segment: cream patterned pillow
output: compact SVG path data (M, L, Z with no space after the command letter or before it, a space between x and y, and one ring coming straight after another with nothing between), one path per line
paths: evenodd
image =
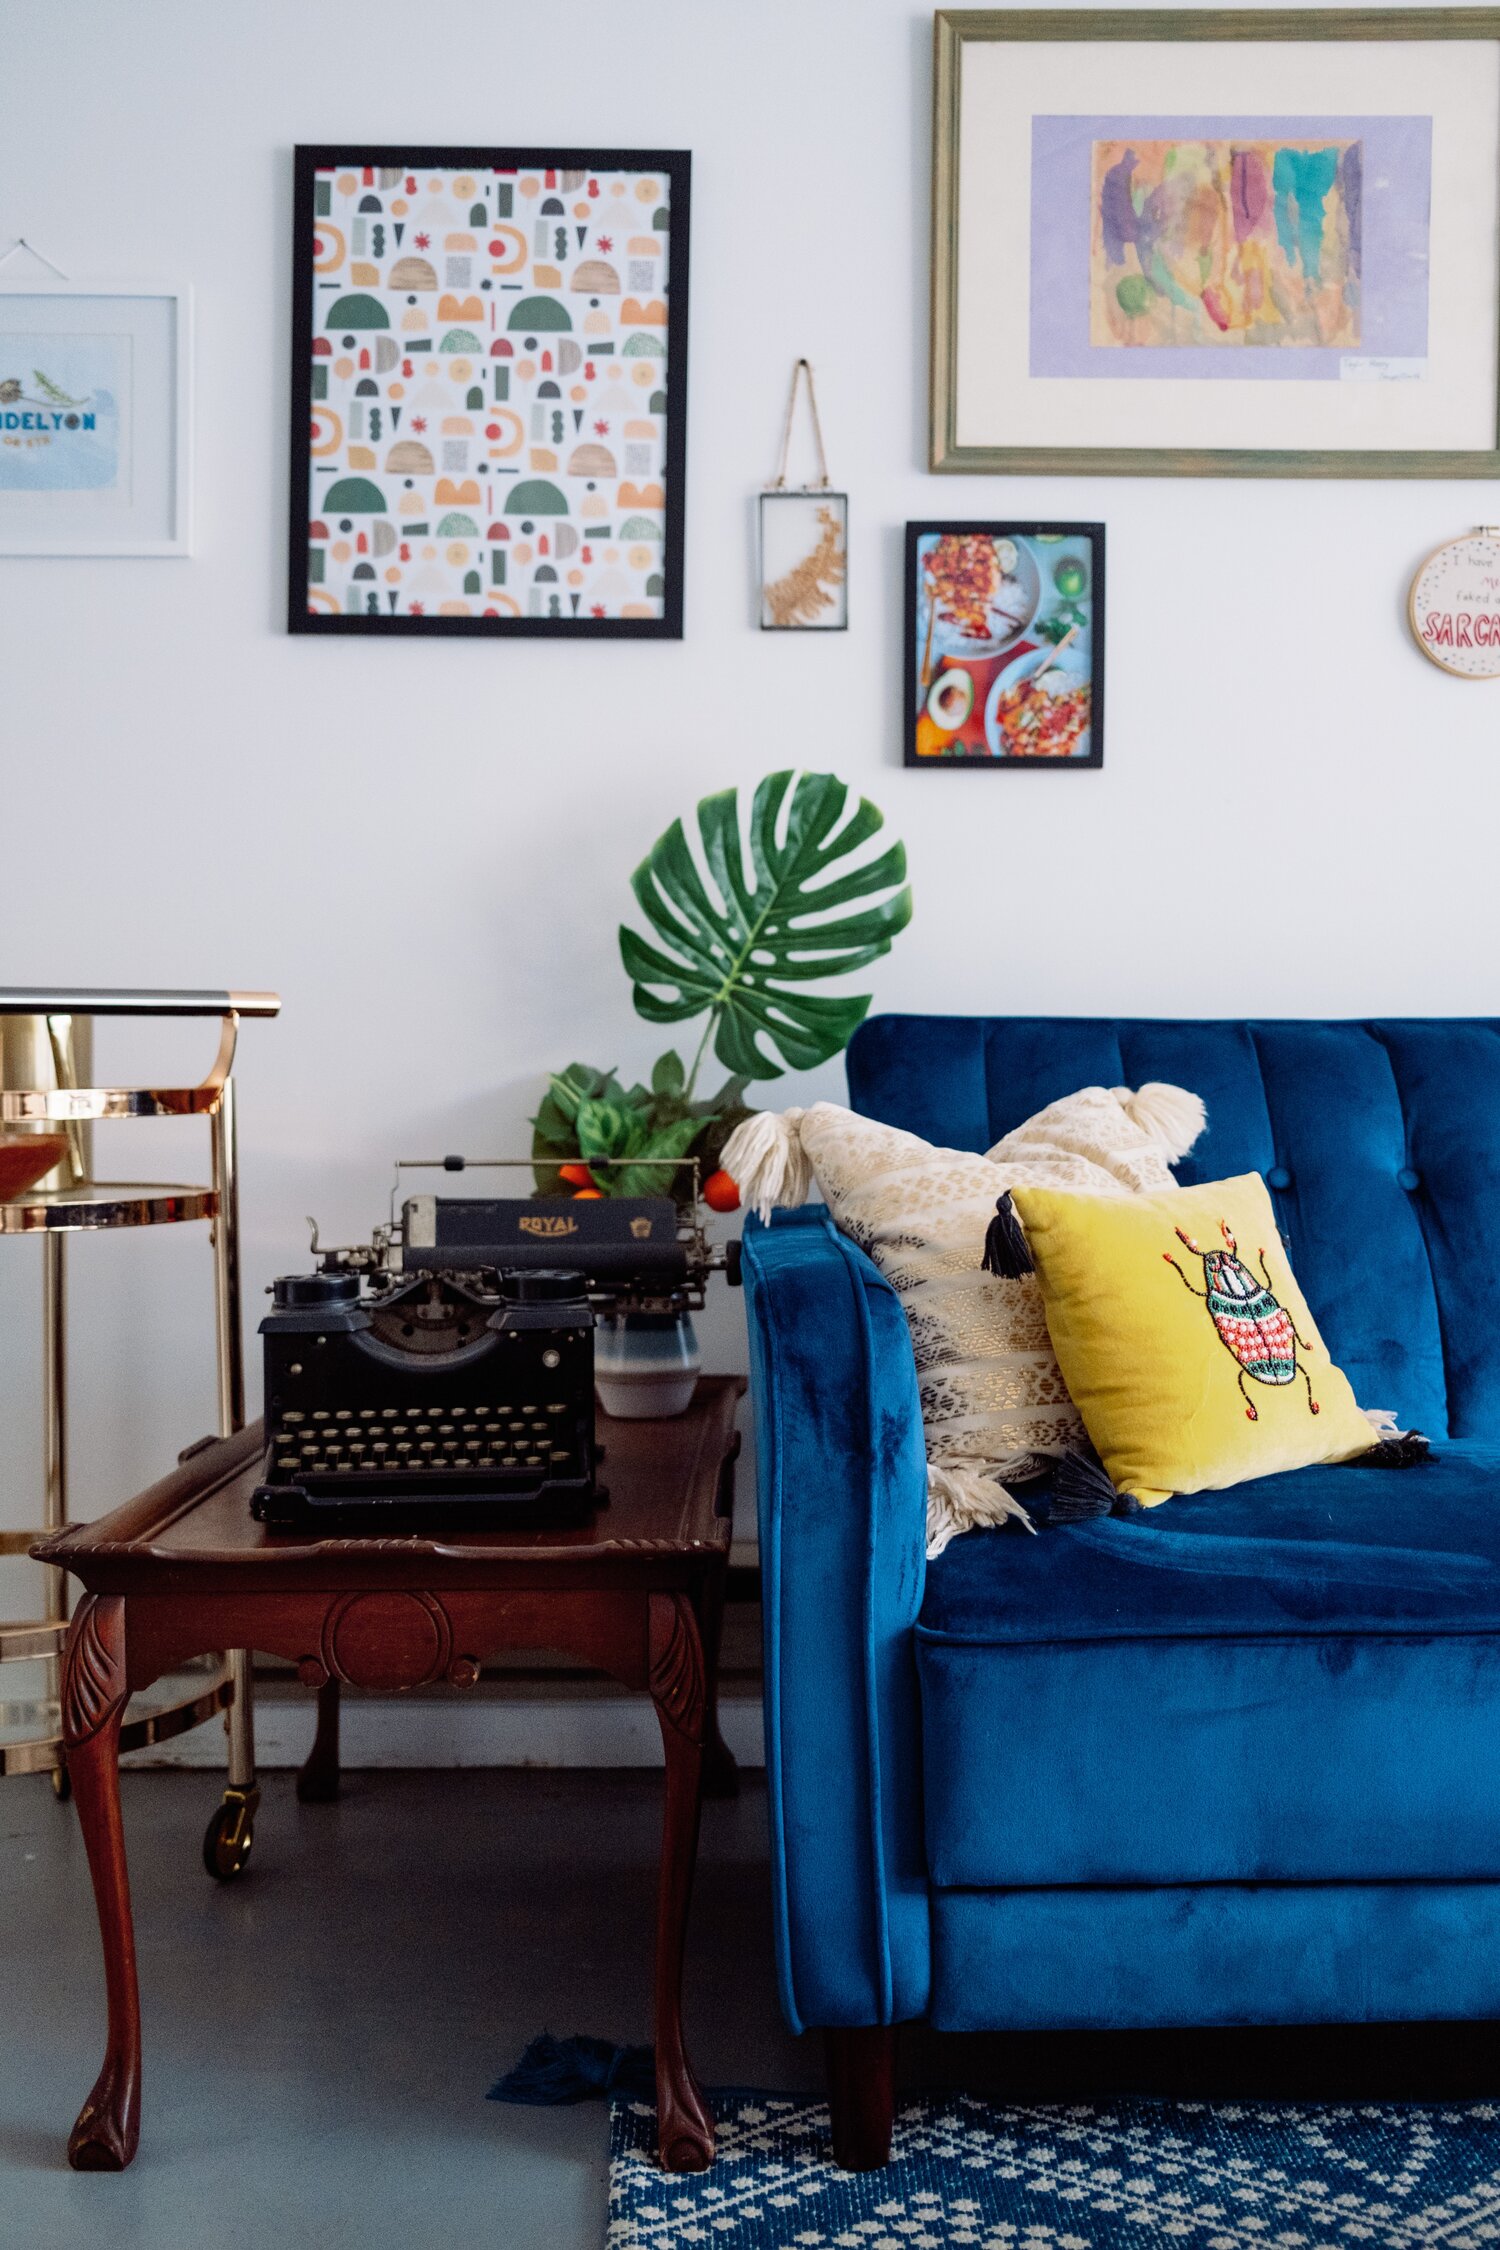
M747 1203L769 1219L772 1204L802 1201L814 1174L836 1224L867 1253L901 1298L913 1341L929 1464L929 1555L939 1554L956 1532L1026 1513L1004 1486L1087 1441L1051 1348L1036 1277L1001 1280L982 1271L987 1229L1003 1192L1023 1184L1115 1196L1175 1187L1170 1164L1185 1153L1204 1126L1203 1104L1183 1089L1152 1084L1137 1091L1092 1087L1053 1103L981 1155L939 1147L830 1103L747 1120L730 1139L721 1159Z

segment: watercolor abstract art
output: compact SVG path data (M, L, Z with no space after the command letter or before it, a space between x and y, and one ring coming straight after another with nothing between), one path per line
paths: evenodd
M1103 760L1104 526L1097 524L955 523L908 523L906 538L905 763L916 766L1098 768Z
M1093 345L1131 347L1198 345L1357 348L1361 341L1361 220L1362 146L1359 140L1106 140L1093 141L1090 264L1090 340Z
M935 21L930 466L945 473L1493 478L1500 469L1500 14L1484 8L1130 9L940 8Z
M1353 380L1362 366L1421 368L1428 354L1432 126L1428 117L1254 118L1042 115L1033 119L1029 366L1033 376L1080 375L1107 382L1142 380L1339 382Z
M689 158L683 154L532 149L331 148L298 150L292 500L288 617L290 630L680 638Z

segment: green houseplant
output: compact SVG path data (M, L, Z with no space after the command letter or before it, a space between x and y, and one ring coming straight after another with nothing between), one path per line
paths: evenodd
M806 988L821 979L855 971L882 957L912 915L903 845L864 852L885 824L881 812L835 776L783 769L766 776L755 790L744 831L735 788L704 797L696 809L697 857L681 820L672 822L630 878L649 935L622 925L618 939L636 1010L648 1023L679 1024L704 1019L690 1066L671 1048L656 1061L648 1086L623 1084L615 1072L575 1063L553 1076L533 1123L537 1187L544 1193L603 1195L691 1194L691 1172L661 1160L696 1158L715 1207L731 1209L738 1197L717 1171L720 1150L734 1126L750 1113L744 1097L750 1084L816 1065L841 1051L870 1005L870 996L817 994ZM711 1096L697 1092L710 1053L729 1075Z

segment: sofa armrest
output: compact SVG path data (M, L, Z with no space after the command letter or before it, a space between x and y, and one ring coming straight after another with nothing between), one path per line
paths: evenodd
M928 1890L923 1843L919 1718L913 1637L925 1578L926 1464L912 1345L899 1300L868 1259L835 1229L820 1206L746 1222L743 1251L756 1420L765 1662L764 1705L778 1965L784 2011L792 2027L888 2024L925 2013L930 1973Z

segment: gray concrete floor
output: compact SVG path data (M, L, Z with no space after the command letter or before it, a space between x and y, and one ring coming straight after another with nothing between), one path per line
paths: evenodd
M102 2057L104 2006L92 1900L76 1820L41 1779L0 1786L0 2250L426 2250L458 2242L483 2250L603 2250L606 2208L606 2120L602 2104L549 2112L488 2104L483 2095L539 2028L639 2040L649 2036L651 1935L661 1778L648 1772L469 1771L352 1773L336 1807L299 1807L289 1772L267 1776L251 1872L223 1888L202 1872L199 1842L218 1790L204 1773L130 1772L122 1784L135 1894L145 2034L141 2153L125 2176L73 2176L64 2165L65 2137ZM1306 2100L1493 2097L1500 2092L1500 2038L1492 2025L988 2038L904 2034L901 2075L907 2086L961 2086L1011 2099L1068 2101L1117 2092ZM739 1802L706 1806L687 1975L687 2025L695 2062L706 2083L798 2089L821 2083L821 2055L782 2027L772 1965L763 1778L749 1776Z
M200 1865L201 1832L218 1794L207 1775L135 1772L122 1777L145 2016L141 2152L124 2176L74 2176L63 2161L66 2134L101 2060L105 2011L91 1895L77 1821L42 1778L7 1781L0 1794L0 2241L5 2250L267 2250L395 2250L459 2243L511 2250L601 2250L606 2226L606 2117L602 2104L548 2112L487 2103L484 2093L538 2029L647 2039L660 1777L646 1772L352 1773L337 1806L299 1807L289 1773L267 1776L251 1868L238 1884L214 1885ZM754 1778L738 1802L707 1805L689 1948L686 2013L695 2066L706 2081L792 2088L818 2082L820 2058L781 2025L771 1961L763 1786Z

